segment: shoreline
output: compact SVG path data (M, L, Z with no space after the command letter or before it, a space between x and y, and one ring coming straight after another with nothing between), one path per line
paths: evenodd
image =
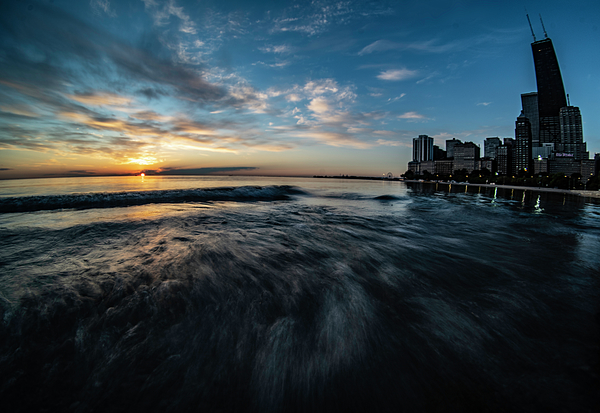
M596 191L590 190L575 190L541 187L518 186L514 185L500 185L468 183L458 183L440 182L430 181L408 180L404 180L400 182L404 182L430 184L441 184L450 186L455 185L475 186L492 188L513 189L522 190L526 191L543 192L562 193L570 195L580 196L586 198L593 198L600 199L600 190Z

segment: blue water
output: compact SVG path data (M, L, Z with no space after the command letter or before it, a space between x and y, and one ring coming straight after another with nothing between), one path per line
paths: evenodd
M225 177L166 177L72 178L0 182L0 406L3 411L248 411L500 411L521 412L597 411L600 268L600 205L567 195L458 186L407 185L401 182L297 178Z

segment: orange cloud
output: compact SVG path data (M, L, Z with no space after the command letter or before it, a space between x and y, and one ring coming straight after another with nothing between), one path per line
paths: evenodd
M25 105L14 105L12 106L0 106L0 110L10 113L23 116L30 117L38 117L41 115L40 114L31 110L30 110L29 106Z
M88 105L100 106L104 105L113 106L118 106L130 104L134 100L131 98L111 93L100 93L98 94L84 94L76 95L68 94L64 96L81 103Z

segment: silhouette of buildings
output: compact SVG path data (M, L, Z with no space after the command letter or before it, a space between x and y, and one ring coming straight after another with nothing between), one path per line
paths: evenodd
M584 182L593 174L598 174L600 161L597 153L594 160L590 160L583 134L582 119L579 107L569 105L569 97L565 92L561 73L553 43L544 30L545 39L537 40L529 22L534 40L531 44L536 78L537 91L521 94L522 110L515 123L515 138L504 138L503 144L498 137L486 138L484 142L484 158L480 159L480 148L472 142L462 143L459 139L446 140L446 152L433 145L433 138L423 134L413 140L413 158L408 167L417 174L421 174L425 171L442 175L450 175L453 171L465 169L469 172L485 168L500 175L532 174L563 173L570 176L577 173L581 174Z
M565 91L561 73L553 44L544 29L545 39L537 41L530 22L534 42L531 44L536 78L537 92L525 93L521 95L522 107L522 115L529 119L531 126L531 157L533 161L533 172L538 173L563 173L570 175L577 172L582 174L584 166L582 162L590 158L584 141L581 114L579 108L570 105L568 97ZM521 167L516 155L515 160L517 170ZM515 134L516 141L520 139Z

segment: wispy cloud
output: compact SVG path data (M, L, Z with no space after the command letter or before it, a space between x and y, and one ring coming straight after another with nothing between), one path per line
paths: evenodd
M37 111L30 106L22 104L6 106L0 106L0 111L10 114L32 118L35 118L41 116Z
M449 42L443 42L440 38L403 42L395 42L384 39L378 40L362 48L358 53L360 57L368 54L384 52L392 50L397 51L411 51L436 54L462 51L482 45L490 43L497 44L509 44L514 42L518 39L514 31L497 31L468 38L454 40Z
M288 132L291 136L295 136L299 138L308 138L316 140L317 142L336 147L349 147L359 149L367 149L373 146L371 143L360 140L352 134L348 133L324 131L313 128L309 128L311 129Z
M379 145L386 146L408 146L406 142L396 141L387 140L381 139L379 139L375 142Z
M361 56L372 53L390 50L394 50L400 48L400 44L385 40L378 40L366 46L358 52L358 55Z
M425 77L417 81L416 83L419 84L425 83L427 81L439 75L438 71L431 73Z
M491 102L481 102L476 104L478 105L476 106L487 106L493 103Z
M155 0L141 0L144 2L146 10L148 10L152 15L154 22L157 26L165 26L168 22L172 15L180 20L179 31L189 34L196 34L197 32L196 25L184 11L182 7L177 7L175 4L175 0L168 0L164 2L160 2Z
M109 0L90 0L90 5L94 11L95 13L99 14L103 12L110 17L116 17L117 15L114 9L111 9Z
M395 102L399 100L405 96L406 96L406 93L402 93L402 94L393 98L389 98L387 103L389 104Z
M112 106L119 106L126 105L130 104L133 100L132 98L108 92L95 92L97 93L89 92L84 93L74 94L70 94L64 95L67 97L80 103L97 106L105 105Z
M257 167L245 167L215 167L193 168L164 167L158 170L143 170L142 172L154 174L159 175L205 175L214 174L235 172L242 171L250 171L258 169Z
M260 61L257 62L252 64L253 65L261 65L270 67L275 68L283 68L288 66L292 63L290 61L284 60L286 61L281 61L273 63L267 63Z
M303 4L301 8L299 5L293 5L284 10L282 14L272 19L271 24L271 32L294 32L304 34L310 36L314 36L323 33L331 27L339 27L350 23L359 19L364 19L378 15L390 14L391 10L386 5L378 3L368 3L358 0L349 0L333 2L326 0L314 0L309 3Z
M425 120L428 118L427 117L414 111L410 111L398 116L399 119L416 120Z
M273 45L261 47L258 49L265 53L286 54L291 53L291 46L284 44L280 45Z
M418 75L418 71L414 70L410 70L405 68L401 69L394 69L381 72L377 77L378 79L392 81L400 81L412 78Z

